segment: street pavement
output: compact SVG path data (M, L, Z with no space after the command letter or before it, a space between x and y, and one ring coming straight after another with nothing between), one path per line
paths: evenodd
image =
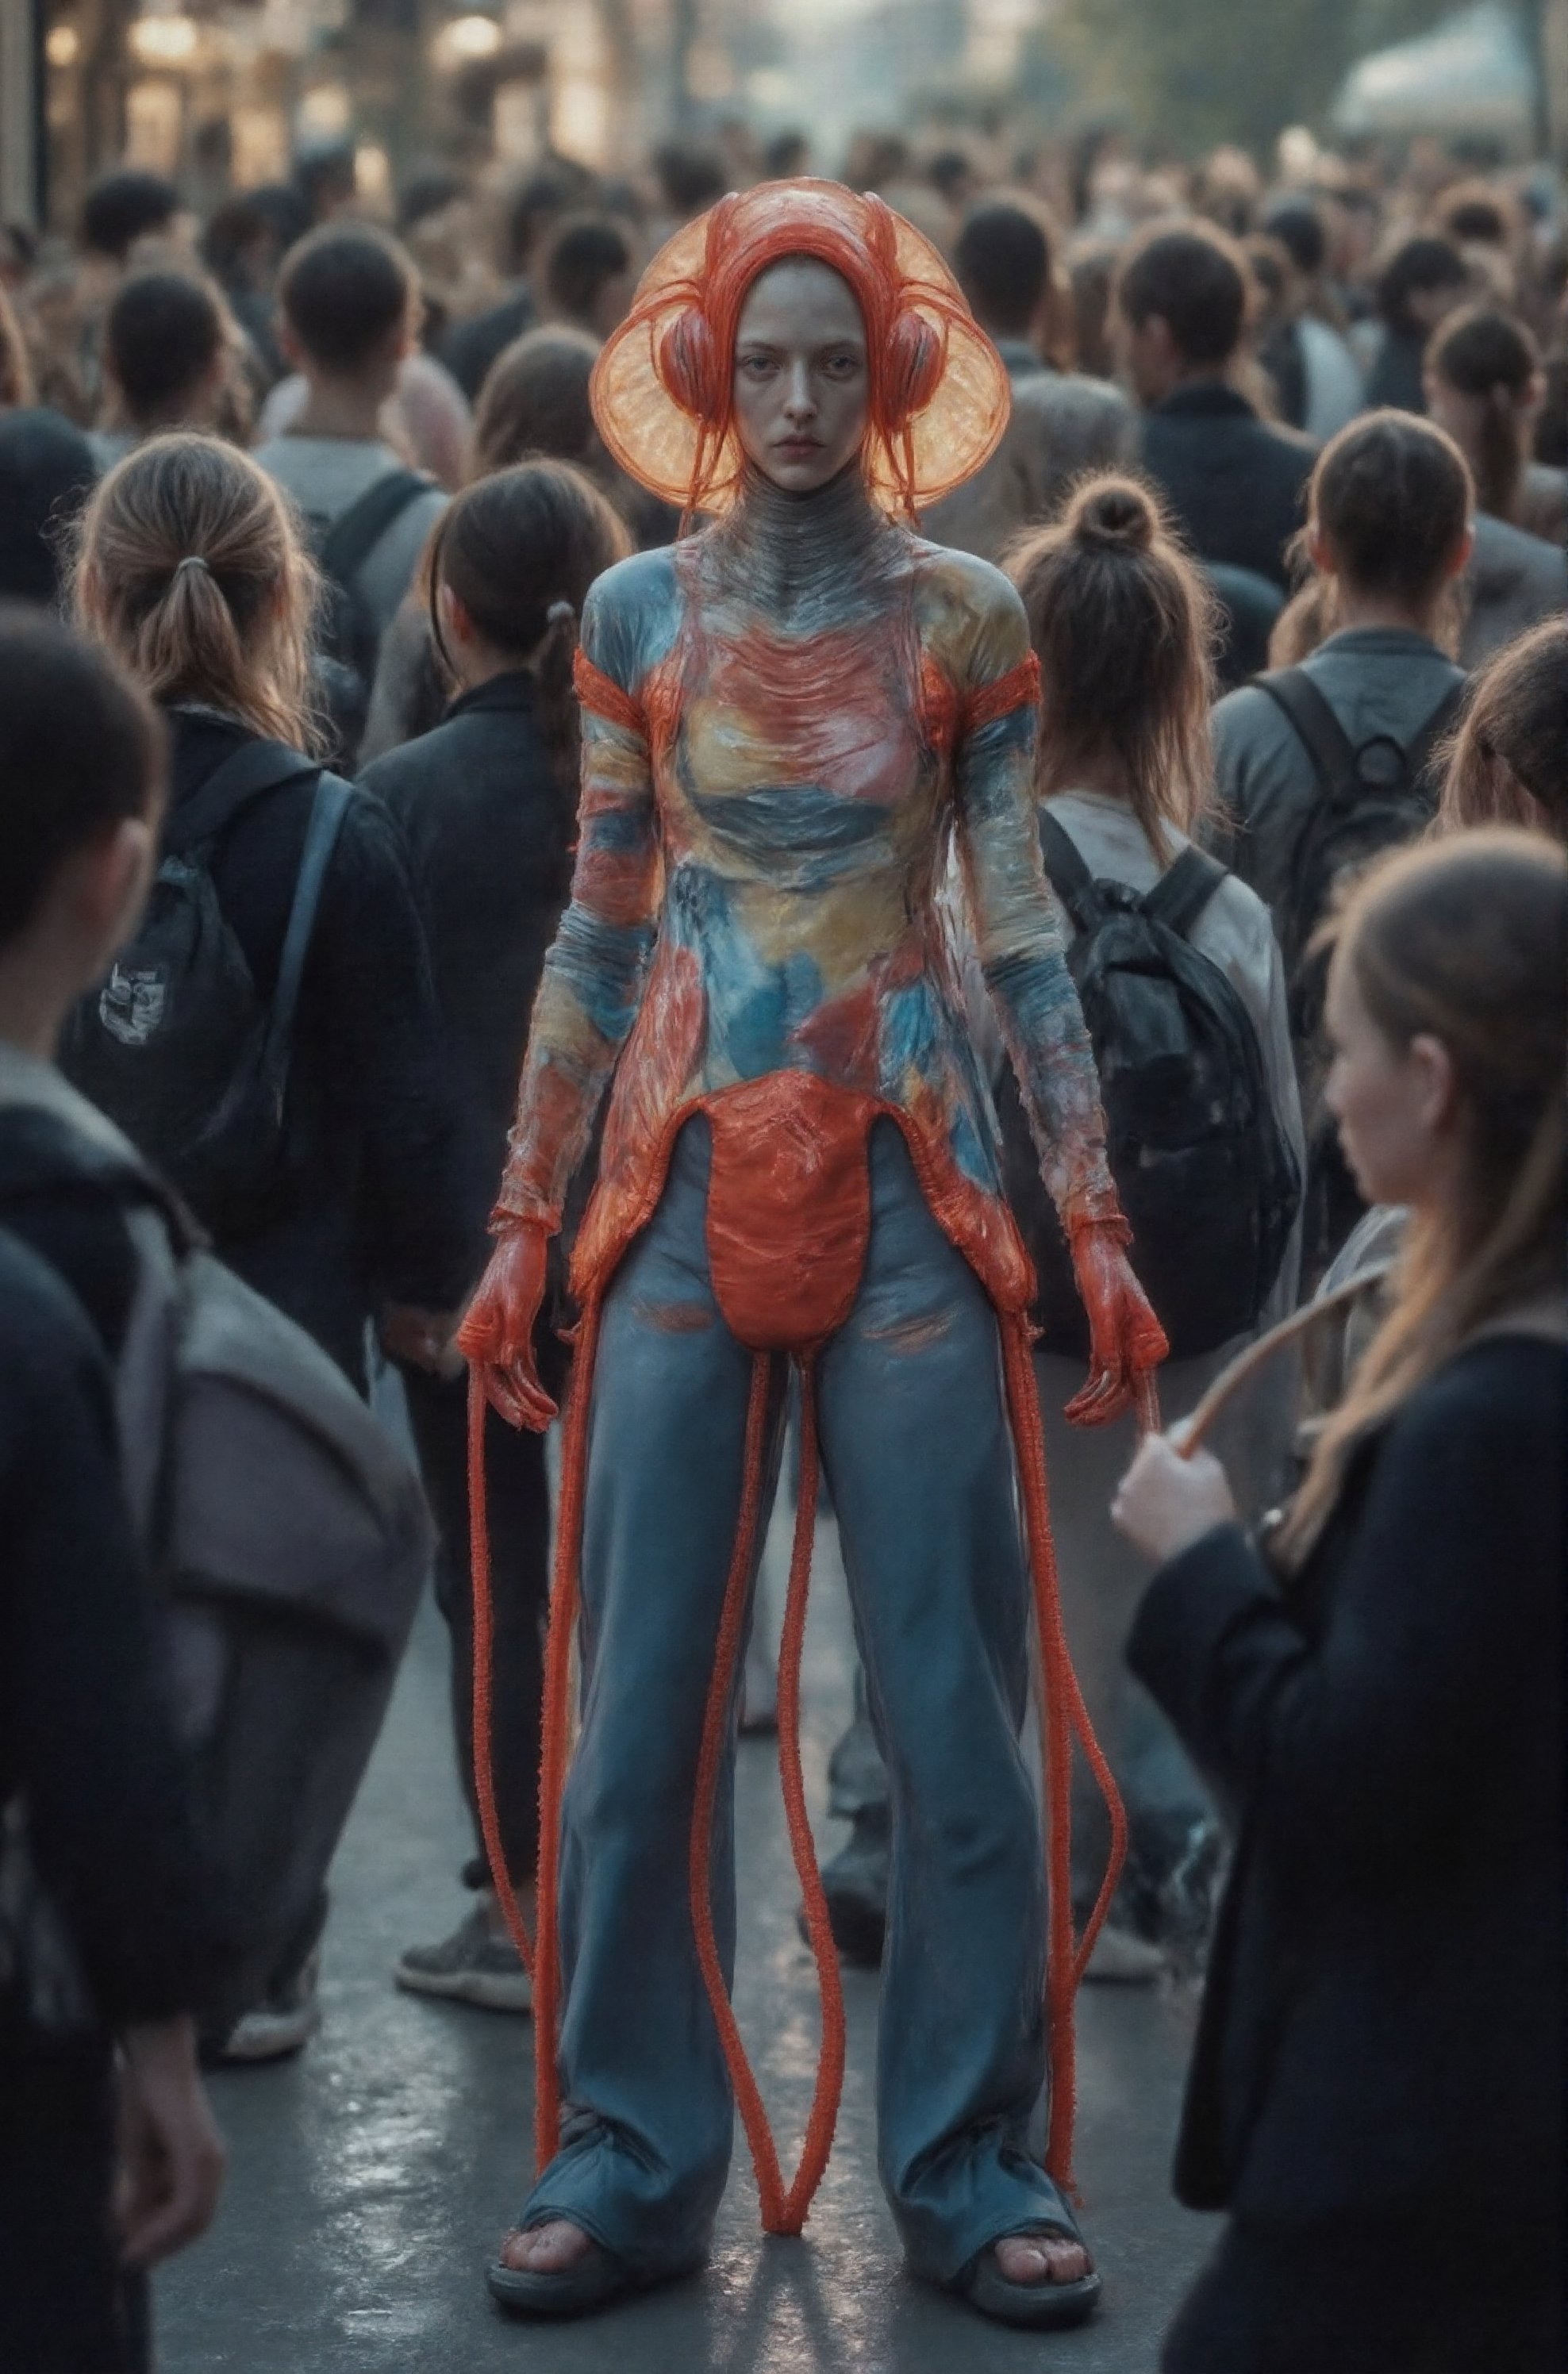
M230 2177L218 2227L159 2282L159 2374L1006 2374L1048 2366L1067 2374L1155 2374L1161 2332L1213 2238L1213 2222L1178 2210L1168 2192L1170 2149L1192 2026L1191 1997L1173 1990L1086 1988L1080 2001L1079 2168L1086 2228L1106 2278L1101 2315L1077 2333L1033 2337L996 2326L902 2274L894 2234L876 2182L871 2079L877 2013L875 1975L846 1972L850 2066L834 2157L801 2240L764 2240L741 2136L711 2262L700 2276L570 2327L508 2321L488 2302L482 2266L525 2197L530 2163L532 2028L527 2022L399 1994L389 1973L400 1947L443 1934L465 1907L455 1875L469 1843L449 1754L442 1628L428 1604L421 1615L383 1735L337 1862L324 1956L323 2034L292 2063L220 2074L212 2091L231 2151ZM743 1915L736 2003L787 2161L792 2164L810 2097L817 2038L813 1967L795 1928L796 1890L779 1801L773 1743L742 1743L737 1800ZM831 1522L823 1521L807 1654L805 1761L813 1808L826 1805L826 1757L850 1710L848 1628ZM818 1844L831 1853L843 1831L823 1819Z

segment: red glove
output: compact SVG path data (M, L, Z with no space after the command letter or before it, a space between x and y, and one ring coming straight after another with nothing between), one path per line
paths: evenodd
M1066 1407L1068 1422L1085 1427L1108 1423L1125 1413L1136 1398L1138 1378L1156 1368L1168 1355L1168 1341L1134 1274L1126 1255L1125 1221L1085 1222L1070 1231L1076 1279L1090 1323L1091 1369L1085 1386Z
M539 1221L516 1220L504 1227L498 1235L496 1248L455 1339L458 1347L479 1375L488 1399L503 1419L515 1428L543 1432L557 1414L557 1406L539 1381L533 1346L534 1330L546 1291L548 1243L551 1232Z

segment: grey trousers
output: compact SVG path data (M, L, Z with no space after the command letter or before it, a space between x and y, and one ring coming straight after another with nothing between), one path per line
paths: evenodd
M850 1319L819 1357L820 1430L873 1720L890 1780L892 1873L878 2063L879 2172L912 2265L947 2281L996 2238L1060 2215L1059 2195L1027 2147L1044 2079L1043 1856L1035 1799L1020 1750L1029 1601L995 1314L983 1288L926 1210L901 1134L879 1122L870 1138L872 1222L865 1278ZM525 2226L565 2216L643 2273L670 2271L701 2255L726 2181L735 2122L727 2074L696 1959L688 1895L689 1839L703 1711L738 1511L751 1355L732 1336L713 1299L703 1228L711 1138L701 1118L681 1132L655 1218L630 1250L606 1300L592 1409L582 1577L583 1722L562 1810L561 1901L563 2145L525 2204ZM727 1975L734 1963L733 1722L713 1853L715 1926ZM782 1435L784 1368L779 1361L772 1457Z

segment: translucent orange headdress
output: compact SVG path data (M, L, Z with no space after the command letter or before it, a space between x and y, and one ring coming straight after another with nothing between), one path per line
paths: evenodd
M1007 424L1011 395L1005 366L973 319L952 275L931 241L878 199L826 181L796 179L730 195L672 238L646 268L630 315L607 343L592 376L592 406L604 444L631 477L685 511L723 511L734 500L743 460L732 417L733 355L744 297L760 273L787 255L808 255L837 270L852 288L862 311L868 344L870 417L863 461L868 492L886 511L909 516L969 478L994 452Z

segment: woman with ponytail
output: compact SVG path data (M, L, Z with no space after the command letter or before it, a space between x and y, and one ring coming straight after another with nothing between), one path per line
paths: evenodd
M309 706L310 636L317 579L277 488L248 456L215 438L178 433L142 444L102 480L84 516L76 564L77 619L164 710L170 726L171 789L161 831L169 899L195 874L217 905L195 947L223 950L221 966L189 978L222 987L223 1000L193 998L140 975L131 951L67 1043L66 1068L194 1198L223 1259L307 1330L356 1381L364 1381L368 1321L416 1358L439 1359L483 1243L464 1193L466 1157L400 835L378 801L343 789L294 1009L281 1141L262 1177L248 1163L219 1183L181 1167L193 1134L188 1106L159 1103L156 1082L179 1089L186 1048L210 1058L216 1108L253 1042L225 1027L230 1012L271 1017L322 781L317 724ZM242 2022L229 2047L237 2057L262 2058L299 2047L316 2022L308 1936L267 2003Z
M437 528L425 570L428 628L454 691L443 723L373 762L360 778L398 817L407 840L458 1091L484 1134L473 1224L479 1233L505 1155L531 1005L570 885L579 735L572 676L578 619L593 582L631 548L623 524L588 477L567 463L540 460L496 472L460 494ZM550 1510L541 1436L510 1428L491 1414L485 1442L493 1591L492 1692L505 1717L493 1730L492 1781L508 1875L531 1912L538 1839L538 1753ZM404 1371L410 1416L442 1536L437 1597L453 1636L452 1698L459 1769L470 1807L476 1807L472 1719L473 1629L464 1383L408 1364ZM515 2012L531 2006L530 1985L488 1878L481 1848L464 1874L477 1902L450 1938L405 1952L395 1968L398 1982L412 1991Z
M1506 311L1477 305L1452 315L1434 335L1426 358L1425 373L1428 414L1454 437L1470 465L1480 511L1552 543L1561 545L1568 520L1568 473L1532 461L1534 429L1545 401L1546 382L1538 345L1528 327Z
M1190 881L1197 904L1172 907L1177 938L1197 960L1196 983L1239 1030L1255 1105L1232 1141L1213 1140L1202 1174L1210 1202L1224 1202L1228 1248L1199 1236L1217 1216L1195 1209L1185 1163L1195 1117L1175 1121L1163 1201L1149 1196L1161 1152L1147 1137L1148 1112L1126 1111L1127 1146L1117 1148L1124 1082L1148 1056L1138 1037L1147 996L1094 998L1090 1017L1101 1079L1111 1082L1112 1166L1134 1222L1133 1259L1173 1340L1160 1388L1166 1418L1184 1415L1246 1336L1294 1307L1300 1239L1292 1222L1304 1152L1279 951L1267 910L1246 885L1191 847L1208 805L1214 602L1198 570L1170 531L1152 489L1136 478L1105 476L1080 484L1058 524L1026 533L1003 558L1022 600L1043 681L1035 787L1048 872L1063 901L1073 966L1096 965L1096 915L1114 935ZM1005 1076L996 1083L1009 1191L1044 1287L1036 1354L1067 1633L1092 1724L1107 1751L1129 1813L1136 1897L1180 1930L1195 1912L1171 1896L1170 1881L1212 1814L1194 1777L1172 1788L1182 1763L1146 1701L1133 1705L1122 1664L1123 1645L1148 1569L1110 1527L1107 1505L1134 1439L1131 1416L1075 1443L1063 1420L1077 1349L1075 1316L1049 1288L1062 1255L1055 1218L1032 1181L1028 1134L1016 1093ZM1252 1407L1237 1438L1249 1500L1267 1506L1289 1438L1288 1394ZM1088 1969L1091 1979L1148 1980L1162 1968L1160 1946L1114 1913ZM1250 1244L1260 1255L1251 1291L1224 1311L1176 1313L1180 1297L1165 1292L1196 1264L1211 1272L1208 1291L1231 1293ZM1096 1825L1088 1790L1076 1829L1084 1841L1078 1887L1092 1900ZM1171 944L1158 937L1126 962L1158 969ZM1170 1010L1203 1030L1173 972ZM1063 865L1082 865L1091 878L1087 908ZM1262 1167L1237 1155L1250 1144L1273 1154Z
M1568 857L1542 835L1486 827L1398 854L1360 884L1339 922L1328 984L1329 1102L1363 1195L1411 1213L1386 1315L1318 1437L1302 1489L1262 1546L1239 1529L1222 1465L1173 1438L1146 1442L1120 1488L1115 1521L1161 1567L1136 1619L1128 1658L1237 1814L1241 1834L1211 1961L1175 2173L1180 2198L1232 2221L1166 2345L1171 2374L1546 2374L1562 2365L1562 1945L1563 1445L1568 1407L1568 1309L1564 1298L1564 1061L1568 1049Z
M1072 1934L1066 1797L1074 1726L1096 1760L1061 1639L1028 1326L1029 1264L1001 1192L996 1141L938 893L957 848L980 952L1091 1314L1091 1375L1072 1407L1089 1424L1128 1407L1165 1346L1128 1263L1088 1042L1040 864L1031 794L1036 671L1018 596L990 566L921 540L916 511L983 466L1006 427L1007 374L935 249L877 198L807 180L730 195L662 250L594 372L595 417L612 458L701 530L617 565L591 593L577 661L584 758L572 899L544 967L492 1227L498 1247L463 1331L476 1400L532 1428L554 1415L533 1349L551 1240L608 1087L598 1181L572 1255L582 1311L565 1429L546 1687L537 1927L534 1953L538 2181L488 2279L501 2301L527 2314L572 2315L693 2266L706 2253L741 2112L770 2233L798 2233L828 2159L845 2051L838 1970L807 1816L796 1716L819 1447L831 1484L873 1709L892 1780L892 1873L878 2074L880 2168L911 2268L992 2316L1036 2327L1083 2319L1100 2290L1071 2210L1072 1992L1092 1938ZM737 1683L794 1361L801 1376L802 1480L780 1679L780 1768L823 2000L823 2048L798 2172L787 2182L728 1996L735 1935L731 1804ZM1031 1595L1043 1668L1052 1883L1018 1733L1027 1700ZM583 1723L567 1780L571 1655L579 1604ZM486 1827L498 1893L516 1910L494 1824ZM1030 2127L1049 2082L1045 2165Z

